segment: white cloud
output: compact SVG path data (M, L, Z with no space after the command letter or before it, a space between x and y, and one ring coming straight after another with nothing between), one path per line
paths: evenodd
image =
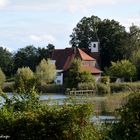
M66 6L69 10L74 12L75 11L79 11L86 10L91 7L99 5L114 5L116 2L116 0L70 0L72 1L67 1L67 5Z
M26 1L21 2L17 0L15 4L14 2L11 7L12 8L20 10L26 10L24 9L33 10L48 10L52 11L50 10L61 11L67 11L74 12L79 11L81 12L83 10L88 10L88 8L98 5L109 5L116 4L117 0L58 0L60 1L52 0L46 0L48 1L42 0L34 0L28 1L24 2ZM12 1L11 2L12 4Z
M0 0L0 8L2 8L8 5L9 4L9 0Z
M61 11L78 12L76 11L80 12L88 10L88 9L93 7L96 8L96 6L110 6L114 5L129 4L140 4L140 0L58 0L60 1L52 0L33 0L27 1L14 0L16 1L8 0L0 0L0 7L5 6L10 2L10 7L7 7L13 10L13 9L20 10L37 10L42 11L40 10L57 11Z
M133 24L139 27L140 27L140 15L135 15L137 16L129 16L122 18L118 18L117 20L124 26L125 26L128 31L129 31L129 27Z
M46 41L50 43L52 43L56 40L55 39L52 35L30 35L29 38L34 41L37 42L41 42Z

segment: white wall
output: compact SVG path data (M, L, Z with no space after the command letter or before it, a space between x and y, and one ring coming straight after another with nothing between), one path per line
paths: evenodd
M60 70L56 70L57 74L56 72L56 76L55 80L54 80L57 85L63 85L63 73L62 72L64 71Z

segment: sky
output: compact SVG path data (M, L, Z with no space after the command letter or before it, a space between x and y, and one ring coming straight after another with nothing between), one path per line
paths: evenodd
M54 44L56 48L63 48L70 47L69 40L70 42L70 34L72 33L73 29L80 20L84 17L89 17L93 15L97 16L102 19L113 19L117 21L122 25L126 27L127 31L132 24L132 23L140 27L140 0L0 0L0 46L2 46L13 52L28 45L33 45L36 47L45 47L49 43Z

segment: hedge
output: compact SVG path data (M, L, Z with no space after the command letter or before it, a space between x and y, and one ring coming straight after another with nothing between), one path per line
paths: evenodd
M140 91L140 82L127 82L123 83L111 83L110 85L111 93L126 92L135 92Z

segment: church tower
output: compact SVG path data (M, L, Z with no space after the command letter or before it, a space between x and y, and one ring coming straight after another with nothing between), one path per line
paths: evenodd
M99 45L100 45L98 41L94 41L90 43L90 48L89 46L90 51L90 55L97 60L98 65L96 66L100 67L100 50Z

